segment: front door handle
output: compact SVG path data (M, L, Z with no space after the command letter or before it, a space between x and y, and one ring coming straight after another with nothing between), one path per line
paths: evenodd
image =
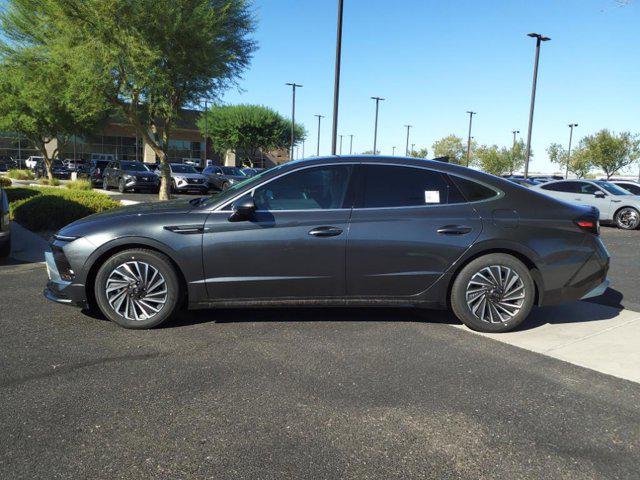
M313 229L308 232L310 235L318 237L331 237L340 235L343 231L341 228L329 226L321 226Z
M436 230L438 234L447 235L463 235L468 233L472 231L471 227L463 225L445 225Z

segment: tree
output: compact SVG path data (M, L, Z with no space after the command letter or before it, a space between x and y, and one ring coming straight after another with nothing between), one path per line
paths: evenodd
M69 140L72 135L90 132L100 120L106 117L109 105L86 84L83 91L77 91L75 80L69 77L69 71L62 59L44 60L37 49L32 48L18 51L5 51L0 63L0 130L18 133L27 139L43 156L48 178L53 179L51 166L52 160L58 157L58 152ZM57 146L51 148L56 140Z
M496 175L501 175L511 170L513 159L511 149L504 148L500 148L496 145L491 146L481 146L475 150L474 163L476 165L482 170L488 173Z
M524 141L521 139L515 143L509 151L509 153L511 160L510 173L512 176L514 172L523 168L525 161L526 148ZM530 157L533 157L533 152L530 152Z
M253 30L254 22L247 0L12 0L3 16L6 36L20 47L26 44L45 45L45 53L56 52L68 59L71 71L80 78L94 78L100 93L125 114L131 124L159 158L162 168L161 199L169 199L170 177L167 153L171 134L182 109L196 105L203 98L215 99L222 90L234 84L248 64L256 45L247 37Z
M467 149L466 144L461 137L452 134L438 140L433 143L432 148L434 157L438 158L441 157L449 157L449 163L451 163L462 165L466 165L466 153ZM475 142L472 141L472 153L476 147Z
M428 149L426 148L422 148L419 150L412 150L409 152L409 156L412 157L417 158L421 158L426 159L428 155Z
M198 124L201 131L205 132L205 123L208 136L211 140L214 150L221 152L228 150L233 150L241 156L242 160L246 160L251 164L259 151L288 148L290 143L291 121L268 107L256 105L231 105L214 107L199 119ZM306 131L302 125L296 124L294 138L296 144L306 138Z
M574 148L571 154L571 158L568 158L568 151L561 145L557 143L552 143L547 149L547 151L550 161L560 166L563 171L568 171L573 173L579 178L583 178L589 173L593 166L589 157L586 151L583 147Z
M601 169L605 173L607 180L613 175L638 161L640 157L640 139L637 135L633 135L629 132L623 132L617 135L605 129L603 129L595 134L584 138L580 142L581 155L584 155L593 166Z

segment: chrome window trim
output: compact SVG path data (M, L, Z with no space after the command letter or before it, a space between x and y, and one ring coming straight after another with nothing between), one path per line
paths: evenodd
M351 210L358 211L365 210L408 209L427 208L466 205L471 205L498 200L505 195L503 191L497 187L486 183L460 174L437 170L427 166L411 165L384 162L356 161L341 161L328 163L311 165L295 169L267 180L249 190L237 195L212 211L212 213L221 212L229 212L225 208L232 204L240 198L248 194L252 196L255 194L255 190L275 180L296 172L311 168L339 165L374 165L393 166L403 168L413 168L435 172L452 177L456 177L479 184L495 192L497 194L491 198L473 201L469 201L449 204L433 204L402 206L350 208L330 209L283 210L256 210L256 213L274 212L283 213Z

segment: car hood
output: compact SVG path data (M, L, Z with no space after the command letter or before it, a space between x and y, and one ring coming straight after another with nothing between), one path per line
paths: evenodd
M194 209L194 205L190 202L194 199L179 199L175 200L162 202L144 203L127 206L88 216L74 222L62 228L58 233L65 236L83 236L89 231L94 231L101 228L108 228L116 222L136 221L136 217L143 215L186 213Z
M200 179L205 178L206 180L206 176L198 173L172 173L171 175L172 177L191 178Z

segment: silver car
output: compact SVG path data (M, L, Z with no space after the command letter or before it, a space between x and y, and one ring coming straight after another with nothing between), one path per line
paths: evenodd
M600 213L600 221L605 222L614 222L620 229L631 230L637 229L640 225L640 196L634 195L628 191L610 182L599 180L566 180L550 182L532 187L532 189L537 190L552 197L572 203L592 206L597 208Z
M208 181L208 177L199 173L192 165L173 163L170 164L171 180L171 190L174 192L188 192L207 193L211 187Z

